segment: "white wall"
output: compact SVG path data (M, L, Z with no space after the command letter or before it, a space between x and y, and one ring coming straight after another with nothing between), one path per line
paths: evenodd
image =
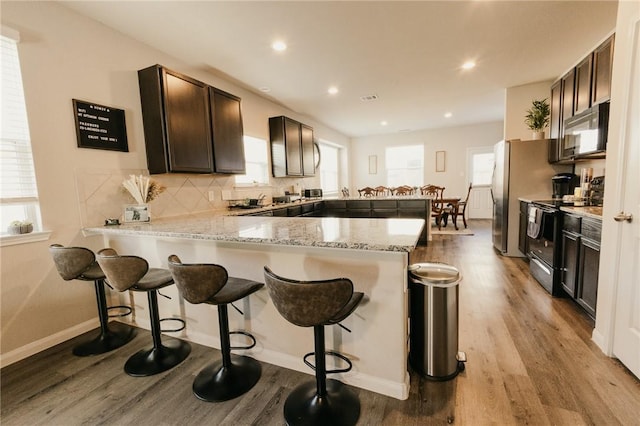
M506 88L505 100L504 139L515 139L528 140L532 139L533 132L528 128L524 122L524 118L528 110L531 108L533 100L540 100L547 99L550 103L550 89L553 82L552 80ZM549 137L549 130L545 128L546 137Z
M385 147L424 144L424 184L435 184L446 188L445 194L453 195L466 196L467 188L467 148L471 147L492 146L502 138L504 124L500 121L494 122L472 125L419 131L408 133L387 134L353 139L351 149L352 153L350 167L352 174L352 179L350 187L351 193L357 193L355 189L367 186L374 187L386 184L385 157ZM446 172L435 172L435 151L446 151ZM369 174L368 159L370 155L377 155L377 174Z
M314 127L316 137L331 141L348 150L350 142L347 137L315 121L296 114L204 70L194 68L52 2L2 2L2 24L17 30L21 37L19 49L44 228L53 232L50 241L3 247L1 261L1 352L3 364L67 337L70 329L87 323L97 324L94 293L91 284L62 281L55 270L47 249L49 244L84 245L94 249L103 247L100 239L88 241L81 236L81 227L114 212L118 215L122 208L122 195L117 192L123 176L131 172L141 172L147 169L137 74L137 70L158 63L230 92L241 97L246 134L268 140L268 116L287 115ZM125 109L129 148L128 153L77 148L72 105L73 98ZM161 175L160 179L168 186L163 203L151 206L151 212L177 213L210 208L205 195L209 189L233 186L233 177L210 175ZM297 179L271 180L274 186L292 185ZM319 177L304 182L317 182Z

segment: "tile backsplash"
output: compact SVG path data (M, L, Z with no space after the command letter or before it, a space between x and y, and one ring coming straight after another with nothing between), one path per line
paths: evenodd
M230 203L222 198L222 191L230 191L234 199L257 198L261 193L266 196L265 203L270 203L273 196L284 195L285 191L299 190L303 188L320 188L320 176L309 178L272 178L269 186L236 186L234 175L198 174L159 174L150 177L165 186L166 190L155 200L149 203L149 209L152 218L175 216L214 210L225 210ZM106 218L122 218L124 205L135 203L133 199L122 187L122 182L131 175L148 175L147 169L76 169L75 174L82 226L94 226L103 224Z

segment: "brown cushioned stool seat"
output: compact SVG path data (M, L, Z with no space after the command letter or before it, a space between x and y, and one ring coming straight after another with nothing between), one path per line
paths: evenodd
M169 270L157 268L150 268L146 260L137 256L119 256L115 250L108 248L98 251L97 261L104 272L108 283L120 292L129 290L147 293L149 306L151 331L153 339L153 347L149 349L144 349L131 356L127 361L124 368L125 372L132 376L150 376L170 369L182 362L190 353L191 347L188 343L178 339L172 339L165 342L161 340L160 318L158 312L157 291L174 283Z
M183 264L177 255L170 255L168 261L169 269L178 288L184 299L193 304L205 303L217 306L222 359L204 368L197 376L193 384L194 394L200 399L211 402L226 401L237 397L249 391L257 382L261 375L261 364L252 358L247 356L231 355L231 349L249 349L255 346L256 342L254 337L248 333L239 331L229 332L228 313L227 305L248 296L262 288L264 284L246 279L230 277L224 267L214 264ZM230 334L242 334L251 339L252 344L242 347L230 347Z
M265 266L264 270L265 282L269 290L270 296L277 310L287 321L302 327L314 327L314 352L305 355L303 362L315 370L316 381L304 383L293 390L287 398L284 407L284 416L288 425L356 425L360 412L360 403L356 394L339 381L325 378L327 373L348 372L351 368L351 363L345 356L335 352L325 352L324 326L338 323L350 315L365 296L360 292L354 292L351 280L344 278L314 281L297 281L278 276ZM339 357L348 364L348 368L327 371L325 359L326 354ZM315 359L315 366L306 360L313 355Z
M49 249L58 272L64 280L70 280L93 281L95 290L100 324L100 333L97 337L90 341L82 343L72 349L75 356L87 356L105 353L120 347L132 340L136 334L135 329L124 324L116 322L109 324L108 320L109 316L104 284L105 275L95 259L95 254L89 249L82 247L67 247L57 244L52 244ZM112 308L129 308L117 306Z

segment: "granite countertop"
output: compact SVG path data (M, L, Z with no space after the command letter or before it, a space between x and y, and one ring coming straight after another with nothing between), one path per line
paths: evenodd
M559 209L565 212L571 213L593 218L595 219L602 220L602 206L564 206Z
M394 195L372 196L358 196L357 195L353 196L336 198L325 198L325 200L387 200L414 200L418 199L422 200L427 199L433 199L433 197L428 195ZM449 197L445 196L445 198L451 198Z
M170 237L203 240L295 246L337 248L374 251L409 252L414 250L420 234L425 223L424 219L386 219L302 217L222 216L218 213L213 212L194 215L154 219L148 223L133 223L111 226L86 227L83 231L85 235L102 234L107 235Z

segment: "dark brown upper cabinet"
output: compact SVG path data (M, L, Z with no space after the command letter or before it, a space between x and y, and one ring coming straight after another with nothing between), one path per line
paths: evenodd
M550 117L550 140L548 148L548 160L551 164L560 160L560 139L562 136L562 80L558 80L551 86L550 108L551 112Z
M568 118L574 116L574 100L575 78L575 67L562 77L562 124Z
M272 160L272 172L274 177L301 176L315 176L315 160L313 138L313 129L310 127L297 121L284 116L278 116L269 118L270 141Z
M592 77L593 55L592 53L585 58L576 66L575 85L575 92L574 115L582 112L591 107L591 85Z
M240 111L240 99L187 76L156 65L138 71L147 158L149 173L154 174L174 172L191 173L244 173L244 147L242 137L242 119Z
M591 99L591 104L594 105L610 100L611 88L612 64L613 60L615 33L599 46L593 53L593 69Z
M209 89L211 105L211 121L213 128L213 143L215 172L219 173L242 174L246 173L246 168L243 135L243 124L241 110L241 99L238 97L216 88L210 87Z

